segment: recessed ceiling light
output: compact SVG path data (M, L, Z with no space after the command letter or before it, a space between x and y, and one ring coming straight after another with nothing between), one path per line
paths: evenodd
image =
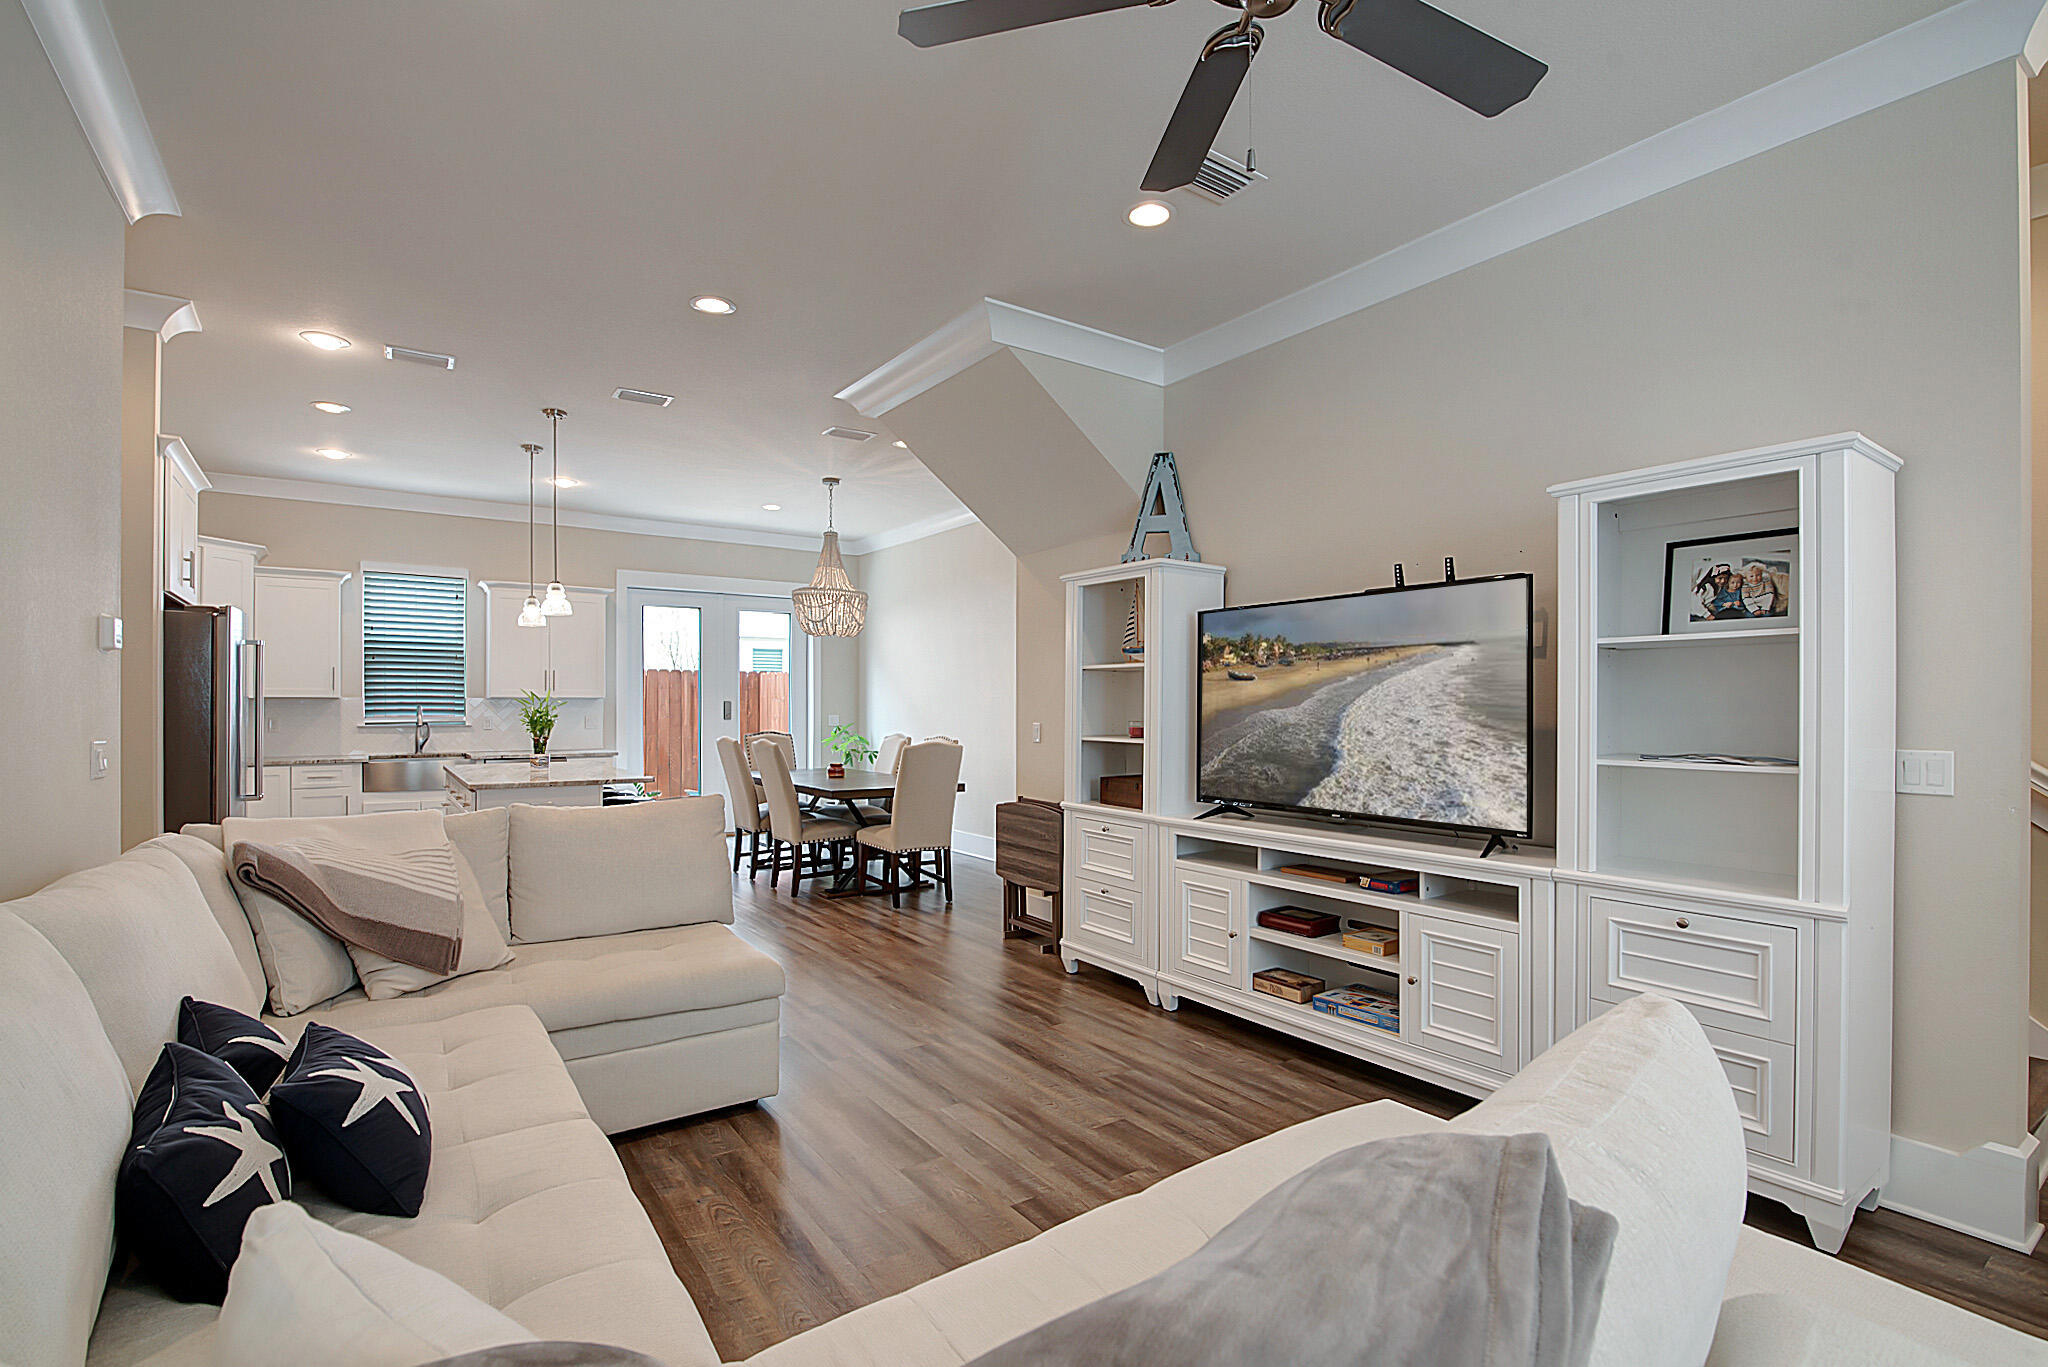
M351 458L351 453L337 448L319 448L315 450L315 454L330 460L339 461Z
M701 295L690 300L690 306L700 312L717 315L729 315L736 312L736 305L728 299L713 295Z
M542 481L550 484L559 489L565 489L579 487L583 481L567 476L556 476Z
M348 348L351 344L348 339L328 332L313 330L305 330L298 333L303 340L317 348L328 351L336 351Z
M1149 228L1164 225L1172 216L1172 208L1164 202L1154 200L1141 202L1133 207L1127 214L1128 221L1135 226Z
M324 413L336 415L349 413L353 409L348 405L331 401L316 401L311 404L315 409Z
M893 446L898 449L908 450L907 443L901 440L897 440L892 443Z
M774 503L765 503L760 507L765 511L776 512L781 511L782 505Z

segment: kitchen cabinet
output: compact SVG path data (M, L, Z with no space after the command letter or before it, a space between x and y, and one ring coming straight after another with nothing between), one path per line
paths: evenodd
M199 572L198 601L206 605L237 607L243 614L245 635L255 638L261 635L254 626L256 569L267 550L261 546L212 537L199 537L197 541Z
M254 570L256 637L265 643L265 692L269 698L339 698L341 694L340 671L342 656L342 590L351 575L340 571L260 567Z
M359 810L361 814L369 814L405 811L441 811L444 806L444 795L438 792L427 793L400 792L396 793L367 793L361 796Z
M161 528L163 593L187 605L200 602L200 579L198 521L198 495L209 483L181 439L174 436L159 437L161 481Z
M606 696L607 626L610 591L575 587L566 590L574 611L570 616L551 618L543 628L521 627L516 623L529 589L525 583L484 582L481 586L486 596L486 643L485 694L494 698L515 698L526 692L552 693L559 698L602 698Z
M267 765L262 768L262 799L245 800L242 815L252 818L279 818L293 816L289 766Z

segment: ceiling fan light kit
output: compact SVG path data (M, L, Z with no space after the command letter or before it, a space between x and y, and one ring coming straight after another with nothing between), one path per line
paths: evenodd
M1322 31L1486 117L1494 117L1528 97L1549 69L1544 63L1420 0L1316 0ZM1239 14L1237 20L1212 35L1204 47L1141 185L1146 192L1166 192L1195 183L1264 37L1258 20L1277 18L1292 9L1298 0L1217 0ZM898 33L916 46L928 47L1141 5L1161 6L1174 0L948 0L901 12Z

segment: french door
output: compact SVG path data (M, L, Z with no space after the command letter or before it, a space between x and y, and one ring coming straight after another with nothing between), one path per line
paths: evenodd
M628 679L638 676L639 759L653 777L651 786L666 797L715 793L725 795L725 778L715 745L720 735L738 738L763 730L793 734L799 756L809 754L808 641L798 630L787 598L650 588L627 588L621 622ZM630 684L621 703L634 706ZM630 738L622 709L621 739Z

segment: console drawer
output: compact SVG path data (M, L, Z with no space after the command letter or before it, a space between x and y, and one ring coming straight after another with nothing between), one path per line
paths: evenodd
M1074 822L1075 871L1083 880L1106 879L1133 884L1141 880L1147 849L1147 826L1092 817L1077 817Z
M1728 1033L1707 1026L1705 1031L1728 1079L1750 1152L1791 1164L1795 1161L1795 1121L1794 1050L1787 1044Z
M291 787L294 792L356 791L360 782L360 766L348 764L291 766Z
M1789 1045L1795 1041L1799 932L1791 925L1705 913L1687 906L1662 906L1588 892L1584 904L1583 937L1587 1002L1613 1004L1643 992L1656 992L1685 1004L1704 1025Z
M1072 884L1065 900L1063 933L1067 937L1081 943L1092 941L1116 956L1129 959L1143 959L1145 949L1140 894L1131 886L1110 881L1081 878Z

